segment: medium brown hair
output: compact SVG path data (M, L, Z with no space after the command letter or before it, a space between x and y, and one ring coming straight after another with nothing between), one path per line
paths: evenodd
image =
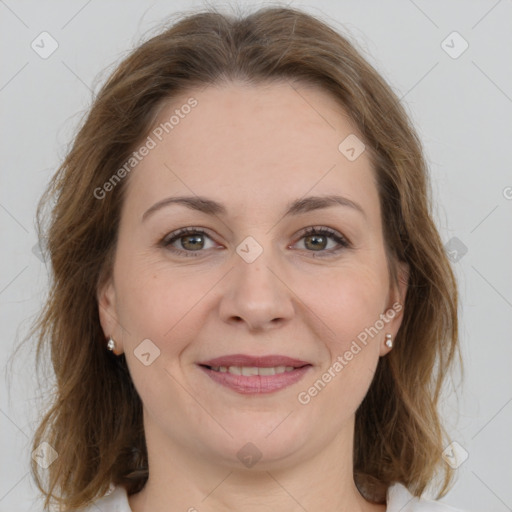
M356 415L354 447L354 476L358 487L370 500L383 501L388 486L399 481L418 497L439 476L438 496L444 496L453 476L441 457L445 435L437 409L445 375L458 353L458 299L456 282L432 216L428 171L420 141L400 101L383 79L346 37L315 17L295 9L273 6L245 16L230 16L211 10L189 14L137 48L121 63L100 90L67 155L44 194L37 213L41 237L46 239L53 277L48 299L35 327L38 336L37 359L48 349L56 378L55 392L33 440L34 449L46 440L58 453L58 458L44 471L32 460L32 471L48 506L55 499L65 512L85 505L105 493L110 483L125 485L129 494L140 491L147 480L148 464L142 420L142 403L132 383L124 355L117 357L107 351L98 313L97 289L111 271L126 178L100 200L92 192L110 179L150 130L158 112L171 99L198 86L241 80L255 84L286 80L292 83L314 85L331 94L354 120L369 151L379 191L383 231L391 278L397 283L397 262L409 264L408 290L394 350L380 359L372 384ZM53 200L47 233L42 230L42 209Z

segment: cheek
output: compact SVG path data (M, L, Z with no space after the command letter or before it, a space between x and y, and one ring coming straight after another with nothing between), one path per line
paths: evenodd
M344 273L337 284L337 291L332 293L332 299L330 313L336 334L329 346L331 358L330 373L336 375L332 380L331 392L337 395L331 399L347 402L357 407L364 397L371 382L380 357L380 348L387 324L382 319L386 307L389 283L387 277L387 268L385 264L377 263L371 266L363 267L356 271ZM329 307L326 303L325 308Z
M350 342L367 329L374 325L384 311L387 299L388 285L385 264L365 265L352 262L308 277L297 277L294 283L294 291L321 322L323 326L322 339L328 340L332 351L345 351Z
M184 282L178 279L174 279L170 282L165 281L165 276L152 271L151 273L134 275L126 284L123 290L120 286L122 297L119 308L119 314L127 324L127 329L132 336L153 337L160 340L170 334L178 323L193 307L198 300L196 295L201 293L202 286L191 285L190 281Z
M196 320L204 309L202 300L211 292L218 280L217 273L206 269L202 271L193 266L179 267L161 258L157 260L154 255L142 255L129 258L120 258L118 262L116 287L117 291L118 315L125 330L126 342L133 348L144 339L149 338L166 354L178 352L184 347L188 332L192 337L202 323Z
M323 363L312 379L304 384L299 400L300 404L310 404L317 415L322 415L325 410L330 410L332 425L339 425L353 415L364 398L373 378L380 356L380 344L385 331L380 320L386 300L386 282L378 272L352 268L350 272L341 272L331 280L323 293L317 292L311 295L311 308L320 320L315 323L318 327L317 336L322 340L323 348L328 356L323 358Z

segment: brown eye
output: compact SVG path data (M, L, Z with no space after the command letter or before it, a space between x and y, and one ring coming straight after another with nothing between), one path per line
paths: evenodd
M204 250L212 247L205 247L206 241L211 239L209 235L201 229L189 228L183 228L166 236L162 241L161 245L172 252L186 256L197 256Z
M350 247L349 243L345 237L339 233L329 228L323 227L319 228L313 227L307 229L302 235L301 240L304 240L304 245L309 253L310 252L323 253L318 256L322 256L331 254L336 253L342 249ZM334 247L328 248L329 241L335 242Z
M203 235L199 234L193 235L186 235L179 238L178 240L181 240L181 244L182 248L189 250L197 250L202 248L204 244Z
M324 235L313 234L315 235L309 235L304 237L305 241L305 246L314 250L320 250L326 248L328 242L328 238Z

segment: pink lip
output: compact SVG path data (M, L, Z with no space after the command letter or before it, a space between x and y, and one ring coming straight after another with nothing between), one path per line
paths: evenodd
M269 393L277 391L289 386L297 382L310 370L311 366L305 366L300 368L296 368L292 371L273 375L261 375L245 376L218 372L204 366L199 366L212 380L237 392L243 394L254 394Z
M254 394L269 393L277 391L289 386L299 381L308 372L312 365L308 362L279 355L259 356L251 356L240 354L227 355L199 363L199 366L212 380L241 394ZM237 375L225 372L217 372L209 367L220 367L221 366L272 367L281 366L293 366L295 369L291 371L273 375L257 375L249 376Z
M252 356L241 354L233 354L231 355L218 357L210 360L198 363L199 365L212 367L227 366L263 367L288 366L298 368L311 364L306 361L295 359L285 356L279 355L257 356Z

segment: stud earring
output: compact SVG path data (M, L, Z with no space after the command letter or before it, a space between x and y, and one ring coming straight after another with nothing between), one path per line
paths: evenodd
M385 335L386 340L385 343L387 347L391 348L393 347L392 336L392 335L388 333L388 334Z
M111 337L110 336L107 345L107 349L110 351L114 351L115 347L115 342L113 338Z

